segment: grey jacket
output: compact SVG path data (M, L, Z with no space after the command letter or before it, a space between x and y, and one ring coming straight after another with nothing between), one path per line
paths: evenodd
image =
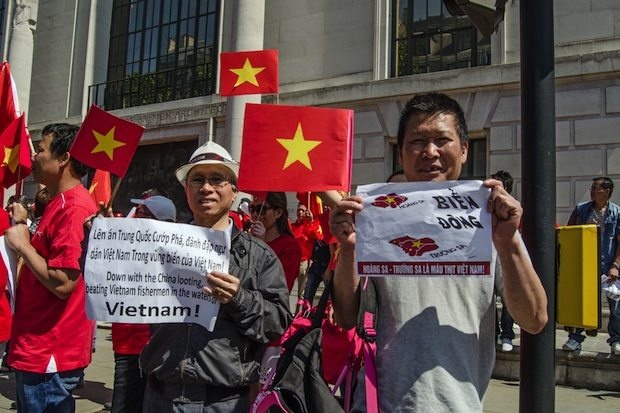
M240 278L240 289L232 302L221 306L214 331L210 332L200 325L188 323L162 324L155 327L153 335L140 356L140 363L145 375L152 375L159 381L180 389L194 385L207 386L241 387L258 381L258 372L263 344L279 338L291 321L289 309L289 295L282 266L274 252L263 242L233 228L229 273Z

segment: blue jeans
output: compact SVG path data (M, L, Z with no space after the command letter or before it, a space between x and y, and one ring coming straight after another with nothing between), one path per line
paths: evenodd
M138 360L140 355L126 355L114 353L115 363L113 395L111 413L134 412L141 412L142 410L146 382L146 378L142 376Z
M608 324L607 328L609 336L607 341L610 345L610 346L617 342L620 342L620 302L607 298L608 303L610 312ZM573 332L569 333L569 337L581 343L585 340L585 336L581 333L585 330L581 328L577 328Z
M608 302L610 311L608 326L609 337L607 341L610 345L610 346L617 342L620 342L620 302L608 298Z
M20 413L75 413L75 402L72 396L72 391L76 388L83 373L83 368L70 371L57 373L34 373L15 370L17 404L17 408Z
M303 295L305 299L309 301L312 306L313 304L314 297L318 288L320 284L323 280L323 275L326 269L327 269L328 263L322 263L315 261L311 264L308 270L307 276L307 280Z
M502 304L502 311L500 321L501 331L500 335L500 339L505 339L514 340L515 334L513 330L514 321L509 313L504 301L503 297L501 298Z

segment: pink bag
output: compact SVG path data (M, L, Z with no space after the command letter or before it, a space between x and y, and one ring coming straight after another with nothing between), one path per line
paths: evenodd
M362 346L363 342L356 332L356 327L347 330L335 324L332 315L331 302L329 302L325 311L321 327L323 334L321 347L322 353L322 362L323 376L326 382L330 384L335 384L346 366L353 371L358 371L361 364L362 356ZM310 308L310 303L305 299L300 299L297 304L300 309L297 313L291 324L282 337L281 342L283 342L296 333L300 328L310 328L313 317L318 307Z

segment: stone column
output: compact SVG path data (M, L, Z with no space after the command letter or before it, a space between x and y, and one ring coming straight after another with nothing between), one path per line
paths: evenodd
M231 51L256 50L263 50L264 31L265 0L242 0L244 1L233 1L231 24ZM261 95L242 95L242 96L227 97L226 118L226 129L225 134L228 147L233 158L239 161L241 150L244 111L246 103L261 103Z
M36 25L38 6L38 0L13 0L14 2L12 21L12 26L10 36L8 60L11 66L11 72L15 81L19 102L19 109L28 116L29 101L33 56L33 34L36 29Z

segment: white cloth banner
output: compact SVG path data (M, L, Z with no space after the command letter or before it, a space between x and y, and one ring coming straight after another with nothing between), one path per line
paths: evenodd
M229 231L219 231L192 225L171 223L148 219L122 218L96 218L90 232L84 272L87 292L87 312L90 319L112 322L146 323L190 322L199 324L212 331L215 325L220 303L202 289L206 282L205 275L212 270L228 272L231 240Z
M424 182L373 184L358 187L357 194L363 198L364 210L356 216L356 249L357 271L360 276L491 276L492 241L491 236L491 215L486 211L490 189L483 187L481 181L445 181L441 182Z

